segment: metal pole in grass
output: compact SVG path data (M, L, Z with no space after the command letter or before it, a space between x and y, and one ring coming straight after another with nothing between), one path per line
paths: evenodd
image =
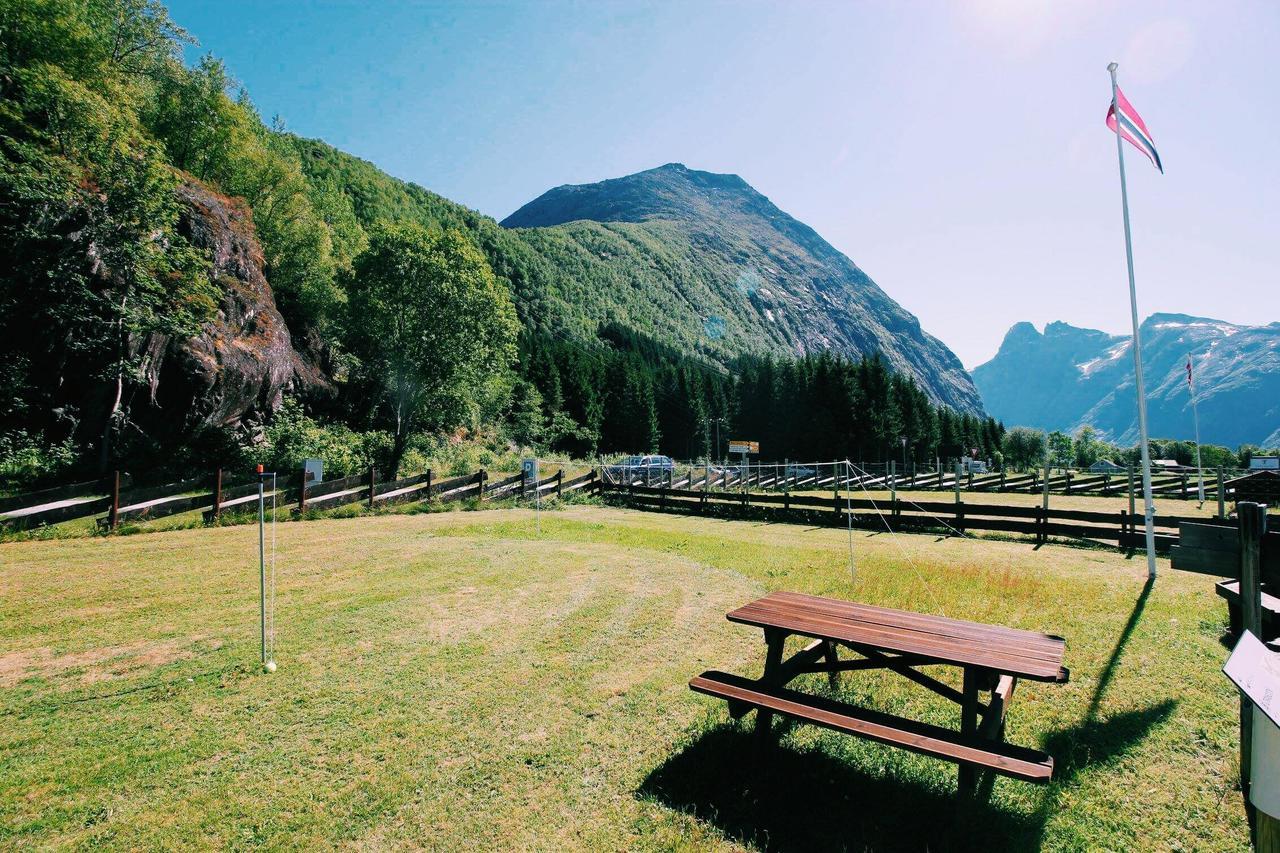
M256 468L258 484L259 521L260 603L260 641L261 663L264 668L268 670L266 648L266 583L265 560L265 494L264 489L265 477L263 465L259 464Z
M255 466L258 483L259 520L259 560L260 600L260 641L261 661L264 671L273 672L277 669L272 655L268 655L267 590L267 584L265 560L265 481L267 476L273 477L273 542L272 597L274 602L275 552L275 522L276 510L275 503L277 492L274 482L275 474L266 474L262 464Z

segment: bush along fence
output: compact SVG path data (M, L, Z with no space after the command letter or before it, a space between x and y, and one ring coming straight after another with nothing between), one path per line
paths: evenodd
M949 501L922 502L900 499L896 494L881 500L854 497L843 479L828 484L830 495L752 490L745 479L728 478L727 488L719 488L714 472L711 484L696 480L693 487L676 475L669 477L676 485L644 485L638 482L601 481L601 493L612 502L643 509L734 518L740 518L892 531L940 532L949 535L964 535L971 531L992 531L1029 537L1040 543L1056 538L1086 540L1127 549L1145 547L1143 514L1128 511L1106 512ZM1229 519L1156 515L1156 548L1166 550L1178 543L1178 528L1183 523L1234 525Z
M11 530L27 530L93 516L101 529L115 530L123 523L155 519L202 509L205 522L213 522L225 513L255 509L259 486L256 478L231 478L220 468L212 476L132 489L130 476L118 472L105 478L7 498L0 505L0 527ZM371 508L411 502L513 499L559 496L578 490L597 491L597 471L566 480L562 469L534 484L521 473L494 480L485 469L461 476L437 480L432 471L392 481L380 479L374 467L361 474L315 483L305 471L279 476L266 482L263 494L279 508L291 506L295 515L362 503Z

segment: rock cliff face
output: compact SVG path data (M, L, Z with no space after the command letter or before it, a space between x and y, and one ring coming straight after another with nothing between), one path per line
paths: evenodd
M932 400L964 412L981 413L983 403L957 357L941 342L922 330L918 320L894 301L852 261L805 224L786 214L737 175L715 174L670 164L644 172L588 185L560 186L525 205L500 224L517 230L556 267L582 271L582 277L605 284L604 292L579 295L570 301L576 306L589 301L609 307L610 314L593 320L619 319L654 337L721 358L747 351L797 355L832 350L854 357L879 352L895 370L912 376Z
M1193 439L1194 425L1185 378L1186 356L1193 357L1202 441L1234 447L1243 443L1280 444L1280 322L1262 326L1246 326L1179 314L1155 314L1141 325L1150 432L1153 437ZM1116 442L1129 443L1137 441L1137 411L1130 337L1057 323L1049 323L1042 334L1029 323L1018 323L1009 330L995 359L974 369L973 377L991 414L1012 425L1071 431L1088 423Z
M209 426L235 426L246 420L255 420L279 406L286 391L325 396L333 394L333 388L319 369L298 353L263 272L263 255L246 208L190 180L178 189L185 208L178 227L193 244L209 253L211 263L208 273L222 293L216 316L196 336L182 340L155 333L138 343L145 356L145 375L150 393L146 410L140 411L134 402L133 419L183 431Z

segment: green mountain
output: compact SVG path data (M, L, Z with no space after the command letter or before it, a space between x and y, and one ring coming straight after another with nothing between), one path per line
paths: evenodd
M503 220L558 268L575 273L554 295L594 320L615 319L712 359L752 352L794 356L830 351L852 356L880 353L893 369L913 378L933 402L971 413L981 413L980 398L958 359L853 263L807 226L782 211L740 177L693 170L677 163L590 185L555 187Z
M318 141L289 137L310 180L340 187L362 222L407 218L468 230L485 251L496 272L511 281L519 313L528 328L593 342L602 323L627 327L692 356L723 364L742 354L800 355L831 351L854 357L879 353L893 369L913 378L933 402L978 415L983 410L977 392L958 359L848 259L807 226L783 212L737 176L700 172L675 164L591 185L557 187L519 209L498 226L493 220L415 185L394 179L370 164Z
M355 273L377 225L401 219L459 232L477 245L510 295L524 326L516 369L441 389L424 429L510 427L527 442L587 451L662 447L689 454L704 452L710 421L746 423L787 392L792 398L755 429L777 429L772 452L800 453L815 440L781 424L782 412L825 411L832 454L883 455L904 436L920 451L985 431L978 394L956 358L842 254L737 177L699 172L674 164L598 184L553 189L500 223L327 145L268 126L219 60L206 56L193 68L182 61L189 38L157 2L48 0L0 7L0 313L0 466L48 470L91 461L102 471L114 460L190 459L204 465L235 443L256 441L287 397L299 397L318 418L355 431L387 428L386 380L351 343L360 324L348 301L362 283Z

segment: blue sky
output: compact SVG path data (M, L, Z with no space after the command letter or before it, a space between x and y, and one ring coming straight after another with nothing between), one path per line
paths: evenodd
M852 258L972 368L993 355L1010 324L1059 320L1119 333L1128 329L1128 305L1114 140L1102 124L1110 93L1106 62L1119 61L1121 85L1152 131L1167 169L1162 177L1131 149L1127 152L1141 313L1181 312L1255 324L1280 320L1280 96L1280 3L1174 3L1019 0L820 3L494 3L174 2L170 12L202 42L190 55L212 52L243 82L265 117L280 115L293 132L326 140L391 172L500 219L553 185L597 181L676 161L698 169L737 173Z

